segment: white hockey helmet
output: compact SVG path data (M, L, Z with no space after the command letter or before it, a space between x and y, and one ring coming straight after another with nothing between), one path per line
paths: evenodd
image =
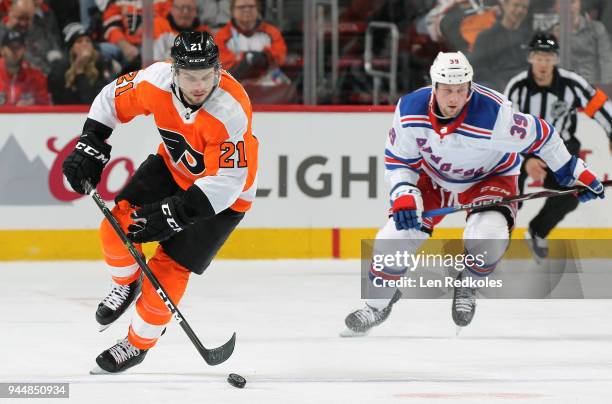
M450 84L457 84L468 83L473 80L473 69L465 55L459 51L457 52L439 52L430 69L430 74L433 88L435 91L437 83Z

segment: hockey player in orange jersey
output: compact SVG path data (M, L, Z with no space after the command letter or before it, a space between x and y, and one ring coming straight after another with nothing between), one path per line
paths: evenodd
M78 143L63 165L64 174L75 191L83 193L85 179L95 186L99 182L102 170L110 157L111 145L106 142L117 124L124 123L139 115L152 115L162 140L156 153L147 158L117 197L113 213L134 243L159 241L159 246L147 263L175 303L180 301L191 273L202 274L225 241L244 216L255 197L258 141L251 132L252 114L250 100L241 85L220 67L217 48L212 37L206 32L183 32L176 37L172 51L172 62L158 62L143 70L127 74L106 86L94 100ZM148 350L154 346L171 318L171 314L120 240L106 219L100 229L104 258L112 278L111 289L96 310L96 320L104 327L110 326L135 301L136 307L126 338L100 354L95 361L103 371L113 373L123 371L142 362Z

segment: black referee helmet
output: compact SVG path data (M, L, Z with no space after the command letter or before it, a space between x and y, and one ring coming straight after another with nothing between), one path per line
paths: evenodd
M532 38L529 44L529 52L548 52L558 54L559 52L559 44L555 36L549 33L545 32L537 32Z

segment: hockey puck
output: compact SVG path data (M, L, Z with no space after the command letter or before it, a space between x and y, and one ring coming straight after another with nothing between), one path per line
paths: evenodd
M244 388L244 387L246 383L246 379L238 374L233 373L229 375L227 379L228 383L237 388Z

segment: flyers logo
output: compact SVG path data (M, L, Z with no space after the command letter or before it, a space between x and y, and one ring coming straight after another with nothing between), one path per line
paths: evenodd
M166 148L175 164L182 162L184 166L189 172L195 176L202 174L205 170L204 158L203 154L193 149L193 148L181 134L163 129L158 128Z

